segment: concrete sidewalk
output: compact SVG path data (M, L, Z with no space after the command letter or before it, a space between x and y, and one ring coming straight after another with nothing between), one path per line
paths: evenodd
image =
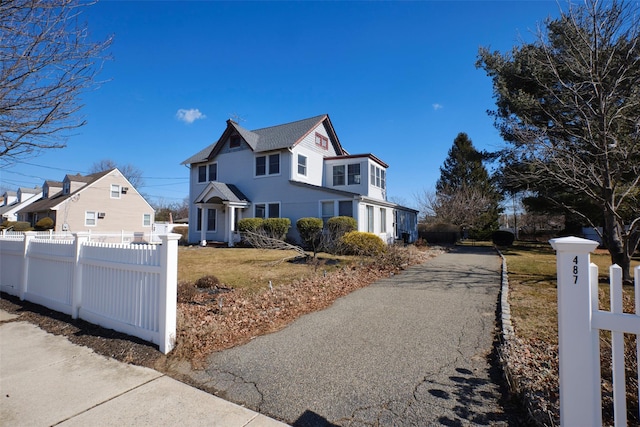
M286 425L267 417L182 383L151 369L127 364L99 355L85 347L75 345L63 337L50 334L29 322L11 321L16 317L0 309L0 424L8 426L129 426L198 425L233 427L273 427Z

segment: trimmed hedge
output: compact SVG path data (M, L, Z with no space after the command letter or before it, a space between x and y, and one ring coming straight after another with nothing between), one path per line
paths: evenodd
M258 232L261 228L264 220L261 218L243 218L238 221L238 231L242 233L243 232Z
M263 220L262 228L269 237L274 238L280 240L284 240L286 237L286 235L291 226L291 222L289 218L268 218Z
M48 230L54 228L54 222L52 218L48 217L44 217L37 221L35 228L37 230Z
M500 246L510 246L514 243L515 238L514 234L508 231L504 230L499 230L492 233L492 240L495 245Z
M301 218L296 222L296 227L303 243L312 248L315 252L321 240L323 227L323 222L321 218L309 217Z
M352 231L343 235L340 240L342 252L351 255L358 255L373 256L382 254L386 249L386 245L380 237L372 233Z
M333 238L339 238L345 234L357 230L357 222L354 218L347 216L336 216L328 219L327 224L327 228Z

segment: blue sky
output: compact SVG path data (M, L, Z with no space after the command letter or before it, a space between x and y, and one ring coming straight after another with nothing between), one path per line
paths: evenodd
M480 46L504 52L519 44L521 39L530 40L537 27L547 16L558 16L558 2L547 1L310 2L102 1L86 10L85 15L93 39L115 36L110 52L114 59L106 63L99 78L107 80L99 89L83 96L83 113L89 123L70 137L66 148L49 152L0 169L0 186L10 189L40 185L46 179L61 180L66 173L87 173L92 164L104 158L138 167L143 173L145 186L139 189L154 203L178 203L188 195L188 169L179 163L219 138L228 118L235 117L250 130L328 113L343 147L353 154L372 153L388 164L388 196L393 200L415 208L415 195L433 188L452 142L459 132L467 132L477 149L497 149L503 144L486 111L494 107L490 78L474 66Z

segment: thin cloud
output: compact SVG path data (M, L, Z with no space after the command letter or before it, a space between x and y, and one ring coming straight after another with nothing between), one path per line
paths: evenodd
M184 123L190 124L197 120L206 118L207 117L198 110L200 109L179 109L176 114L176 118L181 121L186 122Z
M443 105L438 103L434 103L433 105L432 103L432 106L435 112L436 111L437 111L444 108L444 106Z

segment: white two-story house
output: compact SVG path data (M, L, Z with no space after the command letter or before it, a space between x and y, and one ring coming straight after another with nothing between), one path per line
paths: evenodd
M231 246L238 240L237 223L240 218L258 217L269 218L285 217L291 219L291 228L287 237L293 241L299 241L296 225L297 220L304 217L317 217L325 220L334 216L351 216L357 220L359 231L375 233L388 243L401 239L411 242L417 238L417 211L387 201L386 185L388 165L372 154L350 154L343 149L328 115L321 115L290 123L249 131L230 119L220 139L182 162L190 168L190 185L189 242L204 244L208 241L226 242Z

